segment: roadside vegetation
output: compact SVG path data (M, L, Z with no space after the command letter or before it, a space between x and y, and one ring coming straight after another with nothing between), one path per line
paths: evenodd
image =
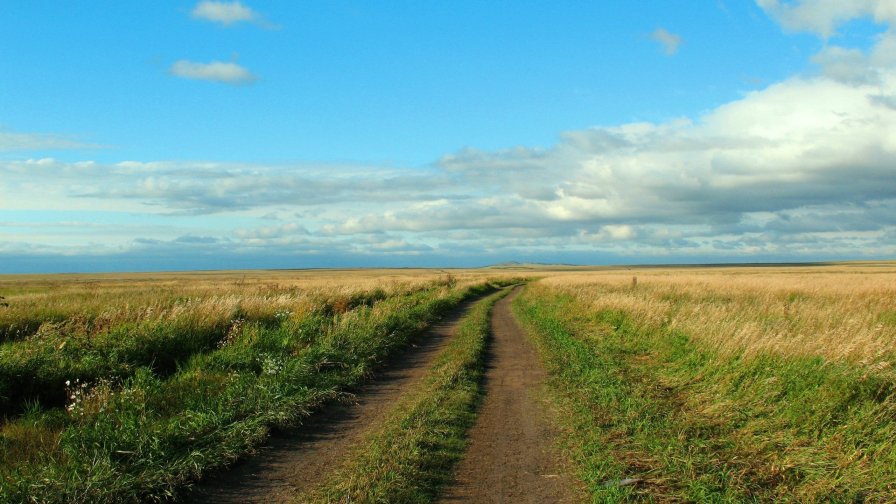
M451 481L454 467L463 455L466 444L466 432L475 422L475 409L481 397L481 382L488 336L491 310L495 303L510 292L506 288L477 303L461 323L452 341L429 371L423 383L398 404L378 430L374 432L322 486L298 498L295 502L365 502L420 503L434 501L442 487Z
M552 383L565 423L565 445L597 503L629 500L721 502L882 502L896 499L896 376L892 369L896 332L892 317L896 295L896 277L890 267L789 269L659 270L555 276L531 285L515 302L516 313L530 332L552 376Z
M185 348L169 346L176 354L165 367L148 357L161 351L152 345L171 337L187 339L198 332L188 323L155 331L163 340L144 339L141 352L127 354L114 345L135 345L127 339L143 335L128 322L109 328L109 346L100 345L102 331L93 335L67 333L65 346L43 343L60 335L31 337L5 344L34 353L48 352L41 365L52 366L57 362L77 363L56 379L44 383L64 392L62 404L45 400L43 393L17 397L20 411L9 410L0 429L0 502L111 502L165 500L211 469L228 464L265 439L270 429L295 425L316 408L366 377L380 362L460 301L495 289L483 275L458 278L447 274L431 274L407 281L375 279L366 285L347 274L338 285L265 287L263 281L253 286L241 280L207 287L216 297L197 302L193 307L224 306L212 316L183 309L183 318L163 316L160 320L227 320L199 343L189 342ZM176 286L167 291L151 281L142 287L157 290L152 302L178 291ZM2 286L10 306L18 301L8 286ZM39 378L50 372L32 367L27 369ZM97 352L65 350L70 345L75 348L103 349ZM153 326L159 318L143 323ZM122 368L109 368L110 361Z
M517 277L541 275L514 300L513 310L540 353L550 377L550 398L558 407L562 446L596 502L896 502L896 268L886 262L815 267L747 268L529 269L442 272L430 270L210 273L72 277L0 277L0 502L121 502L173 500L204 475L225 467L263 442L271 429L295 427L327 402L342 397L434 321L465 300L492 294L475 304L424 379L410 389L348 459L342 461L301 502L428 502L436 499L462 455L481 395L480 385L492 307Z
M91 325L85 316L76 314L59 322L43 321L36 332L23 340L0 344L0 413L19 413L26 404L46 406L61 406L68 400L65 382L94 382L100 379L118 380L131 376L141 367L149 367L156 374L162 376L169 374L195 354L211 350L228 337L240 332L244 326L287 331L295 324L309 326L322 323L329 315L352 310L360 306L371 306L389 295L382 288L351 293L301 292L294 294L243 296L211 296L203 298L178 298L162 307L158 301L135 311L145 316L132 321L121 317L109 317L102 320L120 320L117 324L109 322L97 327L96 317Z

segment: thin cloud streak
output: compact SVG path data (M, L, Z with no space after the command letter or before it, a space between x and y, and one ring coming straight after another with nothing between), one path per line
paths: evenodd
M177 77L193 80L203 80L224 83L234 85L238 85L250 83L257 80L257 76L253 74L247 69L234 62L228 62L214 61L207 63L194 62L187 60L179 60L170 67L169 72L173 75Z
M198 3L191 12L193 18L219 23L225 26L229 26L241 22L251 22L257 20L260 16L250 8L243 5L238 1L228 2L205 0Z
M81 142L69 137L57 134L35 133L25 133L12 131L8 131L0 129L0 152L23 151L36 151L59 150L77 149L96 148L97 146Z
M660 27L655 30L651 35L652 39L660 43L663 49L665 54L671 56L676 54L682 42L682 38L680 36L670 32L664 28Z

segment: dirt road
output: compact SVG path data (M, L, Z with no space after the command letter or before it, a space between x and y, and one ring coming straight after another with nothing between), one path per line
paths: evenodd
M199 484L184 501L199 503L271 503L290 502L296 495L322 481L327 474L368 431L378 427L390 409L402 394L413 387L415 382L424 376L434 359L450 340L460 320L472 303L466 303L454 311L416 340L416 345L389 362L373 381L356 390L355 401L334 404L308 419L305 425L292 431L277 434L255 455Z
M556 433L552 419L553 412L544 399L546 373L541 366L537 354L510 311L510 302L520 292L518 287L515 292L497 303L493 312L491 341L484 384L486 396L476 424L470 433L469 449L458 469L456 484L445 491L443 502L500 503L575 503L587 501L579 486L570 474L555 446Z
M510 311L510 302L520 292L518 288L494 306L491 324L492 337L489 345L484 383L485 396L476 425L471 429L469 449L458 468L456 483L445 490L442 503L575 503L587 501L575 479L571 477L555 446L556 431L545 388L546 373L541 366L537 354ZM291 502L302 492L316 487L368 433L380 427L391 407L423 377L442 349L448 344L460 320L469 307L470 302L455 311L417 340L417 345L390 362L376 379L356 391L356 400L332 405L309 419L305 425L291 432L277 434L255 455L199 485L185 501L216 503L262 503Z

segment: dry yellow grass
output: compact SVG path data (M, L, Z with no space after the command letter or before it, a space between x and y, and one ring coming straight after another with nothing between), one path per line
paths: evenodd
M619 309L633 315L636 319L653 325L666 324L725 352L744 352L749 355L765 351L804 356L816 356L865 364L879 370L887 369L896 356L896 263L844 263L826 266L700 268L642 268L552 273L539 283L545 286L571 294L590 303L596 309Z
M63 320L70 325L87 324L86 332L128 321L190 317L199 323L226 318L238 308L248 315L287 309L295 314L323 299L333 299L381 289L388 293L451 278L461 284L505 276L536 275L544 277L539 284L566 292L592 303L595 309L621 309L650 324L668 324L724 351L771 351L797 355L818 355L830 359L844 359L885 368L896 355L896 263L848 263L826 266L681 268L584 268L556 269L520 268L468 270L390 269L259 271L73 275L12 275L0 277L0 294L10 306L0 308L0 324L31 318ZM67 332L79 332L77 327L68 327Z
M15 331L34 332L35 325L44 323L44 330L54 331L61 330L69 334L89 334L126 322L183 320L201 326L230 317L237 310L250 317L285 310L298 315L323 300L336 300L379 290L389 294L399 291L408 291L435 282L451 280L462 286L489 278L496 278L513 274L486 270L380 269L358 270L234 271L167 273L40 275L16 275L0 276L0 294L8 306L0 306L0 327L11 328L8 338L16 339Z

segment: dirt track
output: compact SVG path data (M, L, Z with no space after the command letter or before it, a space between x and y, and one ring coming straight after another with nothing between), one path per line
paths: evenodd
M469 448L457 471L456 483L444 491L443 503L574 503L587 501L555 447L554 413L545 399L545 374L537 355L510 311L510 302L520 292L518 288L495 305L491 321L492 337L489 345L484 383L485 396L476 425L471 429ZM416 346L391 361L376 379L357 390L355 401L335 404L312 416L306 424L294 431L277 434L255 455L201 483L185 501L215 503L261 503L292 502L300 493L316 487L368 432L379 427L390 409L424 375L439 353L449 342L460 320L469 307L470 302L456 310L419 339Z
M503 503L575 503L588 501L570 474L555 447L556 433L552 419L553 413L544 400L546 373L541 366L536 351L526 339L510 310L510 302L519 293L518 289L495 305L492 318L492 336L485 378L485 399L475 426L471 431L469 449L458 470L456 484L445 492L442 502Z
M357 390L354 401L333 404L311 417L305 425L291 432L278 433L255 455L203 482L186 498L185 502L230 503L260 503L289 502L301 492L314 487L370 429L376 428L401 395L423 376L440 351L447 345L459 321L472 303L468 303L455 310L418 339L415 346L393 359L375 379Z

